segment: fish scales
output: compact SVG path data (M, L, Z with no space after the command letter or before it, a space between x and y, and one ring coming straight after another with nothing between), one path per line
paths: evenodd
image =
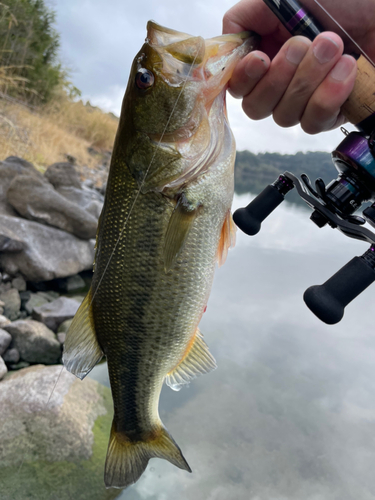
M236 62L252 48L253 42L248 35L226 35L208 41L161 27L150 21L146 42L134 61L124 102L112 157L105 201L99 224L94 274L90 290L72 322L64 348L64 365L82 379L104 354L107 360L114 405L114 416L105 468L106 487L124 487L138 480L151 457L165 458L178 467L192 472L179 448L161 422L157 411L163 381L175 389L217 366L197 327L206 306L212 284L216 259L224 260L233 235L230 211L233 195L234 140L226 118L225 89Z

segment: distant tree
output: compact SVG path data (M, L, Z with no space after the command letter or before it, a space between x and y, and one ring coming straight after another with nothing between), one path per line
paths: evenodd
M44 0L4 0L0 5L0 92L15 96L19 96L28 101L37 104L48 101L56 88L64 84L67 78L67 74L58 61L59 35L54 27L55 12L45 5Z

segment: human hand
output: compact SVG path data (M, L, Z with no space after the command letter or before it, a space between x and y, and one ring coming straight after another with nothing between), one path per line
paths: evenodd
M345 119L340 112L341 107L352 91L356 75L356 62L351 56L342 55L344 46L340 37L334 31L321 33L313 42L303 37L292 37L262 0L242 0L228 11L224 17L223 28L224 33L252 30L262 35L260 50L252 52L238 64L230 82L230 91L235 97L243 98L243 109L249 117L256 120L264 118L272 114L276 123L285 127L300 124L305 131L312 134L331 129L344 123ZM375 57L375 2L371 0L360 0L361 6L349 0L326 0L324 5L351 34L371 57ZM312 0L304 0L303 5L323 24L331 29L337 29L332 21L327 21L326 17ZM346 50L355 51L349 43Z

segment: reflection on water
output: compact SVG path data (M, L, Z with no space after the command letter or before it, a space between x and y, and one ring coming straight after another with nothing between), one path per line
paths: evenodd
M120 494L120 499L133 500L250 500L373 500L375 496L375 333L373 326L373 307L375 286L369 288L348 308L341 323L330 327L317 320L305 306L302 298L304 290L310 285L322 283L355 255L360 255L368 248L368 244L351 240L330 228L318 229L309 219L310 211L287 205L280 207L264 224L261 233L251 238L237 232L237 247L230 252L227 263L217 271L207 310L200 326L220 368L200 378L178 393L164 387L160 407L162 420L182 449L193 471L191 475L162 460L151 459L148 469L137 484ZM105 364L95 368L93 376L104 383L108 383ZM247 204L251 198L243 196L235 198L235 208Z

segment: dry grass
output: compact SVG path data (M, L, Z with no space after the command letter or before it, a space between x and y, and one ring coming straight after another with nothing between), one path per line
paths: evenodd
M38 168L43 171L48 165L58 161L66 161L66 154L76 158L77 165L94 168L100 159L100 153L112 149L114 139L118 124L118 120L112 115L107 114L89 105L85 106L82 102L74 102L62 97L42 109L37 110L12 102L0 98L0 161L11 155L23 157L34 164ZM95 157L87 151L89 147L94 148L98 151L99 155Z

